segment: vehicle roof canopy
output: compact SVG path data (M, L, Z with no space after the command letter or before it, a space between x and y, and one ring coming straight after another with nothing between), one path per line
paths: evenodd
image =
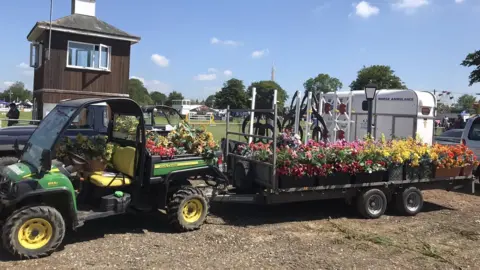
M95 105L99 103L106 103L114 114L142 115L142 110L140 106L134 101L128 98L86 98L82 99L77 99L67 100L60 103L57 105L74 107L81 108L86 107L90 105Z

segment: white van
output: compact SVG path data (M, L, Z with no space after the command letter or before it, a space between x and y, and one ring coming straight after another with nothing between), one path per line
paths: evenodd
M432 145L434 130L434 121L436 110L436 99L433 93L420 91L408 90L378 90L375 98L373 102L373 124L372 133L375 138L379 138L382 134L388 139L393 137L402 138L419 136L422 141ZM347 105L347 112L345 116L334 111L329 114L322 114L329 130L331 134L336 123L341 130L345 131L345 139L352 141L363 139L367 133L367 107L365 94L364 90L356 90L349 92L326 93L322 95L322 99L326 102L334 105L336 98L337 108L341 102ZM348 105L351 104L351 111L348 117L349 112ZM350 130L348 130L348 122L350 122Z

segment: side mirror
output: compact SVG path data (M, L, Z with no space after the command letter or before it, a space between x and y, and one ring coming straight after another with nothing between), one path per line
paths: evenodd
M44 149L41 154L41 171L46 172L50 170L51 168L52 163L51 156L51 151L46 149Z
M362 110L364 111L368 111L368 102L369 101L365 100L363 101L362 102Z

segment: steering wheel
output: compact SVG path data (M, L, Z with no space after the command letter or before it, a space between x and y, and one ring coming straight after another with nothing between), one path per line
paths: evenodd
M78 166L82 166L88 163L86 159L83 157L79 155L72 152L68 151L69 158L70 158L73 164L73 165Z

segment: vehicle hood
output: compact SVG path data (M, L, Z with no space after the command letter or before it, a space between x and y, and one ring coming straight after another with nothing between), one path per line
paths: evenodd
M6 176L10 179L15 182L21 181L23 179L32 175L33 168L32 168L28 165L24 163L17 163L10 165L3 168L2 175Z
M35 169L33 168L29 165L25 163L21 162L4 167L3 169L2 174L2 175L7 177L14 182L18 182L25 179L29 178L35 175ZM52 164L52 166L50 172L58 172L58 167Z

